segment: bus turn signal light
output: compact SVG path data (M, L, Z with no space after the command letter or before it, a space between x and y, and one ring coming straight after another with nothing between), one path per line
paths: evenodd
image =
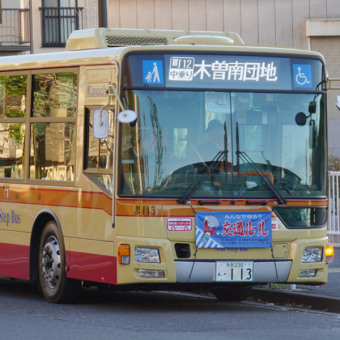
M327 245L325 251L327 264L333 263L334 257L334 249L332 245Z
M127 244L120 244L118 248L118 262L119 264L123 264L125 265L130 263L130 246Z

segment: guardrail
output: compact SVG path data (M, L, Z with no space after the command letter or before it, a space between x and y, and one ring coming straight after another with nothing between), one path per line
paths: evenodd
M30 44L30 9L0 9L0 45L6 46L15 45Z
M339 221L340 211L340 171L331 171L328 173L329 179L329 198L328 221L328 231L329 243L337 247L340 247L340 225Z

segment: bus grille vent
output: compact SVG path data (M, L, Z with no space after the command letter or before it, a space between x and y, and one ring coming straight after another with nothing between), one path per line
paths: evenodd
M121 46L142 45L150 45L163 44L167 44L168 42L167 38L163 37L151 37L139 36L141 37L135 36L120 36L117 35L113 36L106 36L106 42L109 48L110 47Z

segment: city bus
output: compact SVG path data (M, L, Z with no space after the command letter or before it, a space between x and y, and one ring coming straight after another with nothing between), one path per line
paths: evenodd
M64 303L76 300L82 288L96 286L101 289L206 291L223 301L243 300L254 285L273 283L321 285L327 282L327 147L326 72L324 58L316 52L282 48L247 46L237 33L127 29L92 29L72 32L64 52L4 57L0 60L0 276L37 282L46 300L55 303Z

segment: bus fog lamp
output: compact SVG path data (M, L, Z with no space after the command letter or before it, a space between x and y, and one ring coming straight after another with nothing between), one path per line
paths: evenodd
M301 262L304 263L312 263L321 262L322 260L323 247L314 247L312 248L305 248L303 253Z
M154 270L140 269L138 270L140 278L156 279L160 279L165 277L165 275L164 271L160 270Z
M136 262L145 263L160 263L160 261L159 250L154 248L136 247L135 250L135 260Z
M311 270L302 270L300 273L299 278L307 278L314 277L316 276L317 270L315 269Z

